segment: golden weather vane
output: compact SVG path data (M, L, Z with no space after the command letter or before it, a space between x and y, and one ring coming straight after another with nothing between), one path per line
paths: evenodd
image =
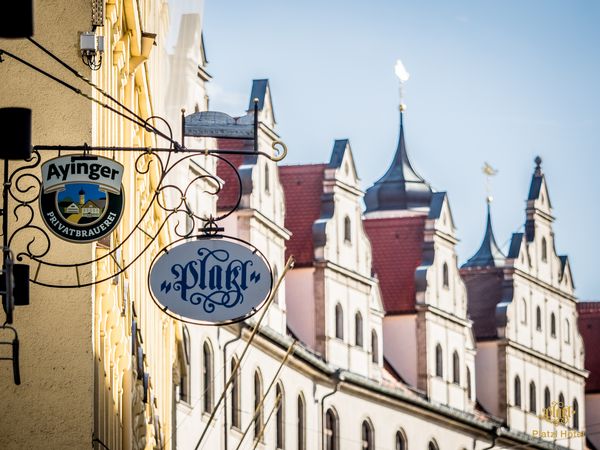
M394 69L395 73L399 80L399 88L400 106L399 106L401 113L406 109L406 105L402 103L403 99L403 86L406 81L410 78L410 75L399 58L396 62Z
M486 184L487 202L490 203L494 200L491 194L491 177L495 176L498 172L498 170L493 168L489 163L485 162L482 168L482 172L483 172L486 178Z

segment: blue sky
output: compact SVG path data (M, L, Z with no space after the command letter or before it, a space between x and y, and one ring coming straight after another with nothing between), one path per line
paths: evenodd
M290 149L285 164L327 161L335 139L349 137L364 190L384 173L395 149L398 132L398 83L393 71L395 60L401 58L411 76L405 87L407 145L414 168L438 190L448 192L461 243L457 246L461 264L477 250L483 234L485 207L485 181L481 168L485 160L500 171L492 181L494 226L498 242L503 244L523 225L525 201L536 155L541 155L554 209L557 252L570 256L578 296L583 299L600 299L600 279L596 262L600 251L600 234L596 230L600 221L598 167L600 160L600 89L597 82L600 71L600 2L535 0L521 1L317 1L287 2L272 0L239 1L207 0L204 4L203 21L209 73L215 77L211 83L211 109L238 115L246 108L252 78L270 78L278 131Z

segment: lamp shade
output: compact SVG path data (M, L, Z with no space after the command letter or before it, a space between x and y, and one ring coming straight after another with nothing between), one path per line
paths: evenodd
M5 38L27 38L33 36L33 0L20 0L10 3L10 9L5 6L4 10L0 16L0 37Z
M2 139L0 142L0 159L17 160L24 160L31 157L31 110L26 108L10 107L8 108L0 108L0 135Z

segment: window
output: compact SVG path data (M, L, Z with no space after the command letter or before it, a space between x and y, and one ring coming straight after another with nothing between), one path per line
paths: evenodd
M211 346L209 342L205 341L203 348L203 363L202 370L203 390L204 394L203 401L203 412L208 413L212 412L213 404L213 359Z
M472 394L471 377L471 373L469 367L467 367L466 370L467 391L467 395L469 400L472 400Z
M344 240L347 242L351 242L351 221L349 217L345 215L344 222Z
M325 450L339 450L338 422L337 417L334 411L331 408L327 410L325 420Z
M302 394L299 394L297 400L297 450L306 450L306 415L305 404L304 399Z
M190 395L190 348L190 337L188 328L185 325L183 328L183 359L182 363L183 367L181 367L180 372L179 395L179 400L185 402L189 403L191 398ZM133 332L137 333L137 329Z
M339 339L343 339L344 336L343 331L343 311L342 306L338 303L335 308L335 337Z
M254 430L254 439L262 438L262 431L264 422L263 409L262 399L263 395L262 378L259 371L256 369L254 376L254 408L255 413Z
M276 386L276 449L283 449L285 440L284 437L285 429L284 406L284 394L282 385L279 382Z
M443 286L444 288L448 288L449 286L449 281L448 266L444 261L442 273L443 282Z
M521 384L519 376L515 376L514 383L514 405L518 407L521 407Z
M547 243L545 237L543 237L541 243L541 258L542 262L547 262Z
M371 335L371 346L372 362L376 364L380 363L379 362L378 341L378 336L375 330L372 330Z
M565 405L564 396L562 392L559 395L559 405L560 407L564 407Z
M407 450L407 448L406 439L404 434L401 430L396 432L395 439L395 450Z
M579 418L578 403L577 399L573 399L573 427L575 430L579 430Z
M550 391L548 387L546 387L544 391L544 408L549 408L550 406L551 400Z
M436 376L441 377L443 377L443 361L442 348L440 344L437 344L435 350L435 372Z
M273 285L274 287L278 280L279 279L278 270L277 266L274 266L273 271ZM279 304L279 294L278 290L274 293L275 297L273 300L275 303Z
M453 356L453 383L458 384L460 384L460 371L459 360L459 356L457 351L454 351Z
M550 325L551 333L551 337L555 338L556 336L556 320L555 315L556 314L552 313L550 319Z
M363 347L363 323L362 316L359 311L355 315L355 345L359 347Z
M435 440L431 440L428 445L428 450L439 450L439 448Z
M531 380L529 387L529 412L533 413L537 413L536 398L536 388L535 383Z
M269 168L266 162L265 164L264 167L264 189L266 193L269 193L270 191L269 169Z
M240 371L238 365L238 359L234 357L231 360L231 371L232 375L231 394L231 423L233 427L241 428L240 389Z
M570 343L570 323L568 319L565 319L565 341L566 343Z
M527 304L525 299L522 299L521 304L522 305L521 312L521 323L526 324L527 322Z
M536 309L536 328L539 332L542 328L541 319L541 310L539 306L537 306Z
M373 429L369 421L365 420L362 423L362 428L361 432L362 438L362 450L374 450L375 446L374 445L374 436Z

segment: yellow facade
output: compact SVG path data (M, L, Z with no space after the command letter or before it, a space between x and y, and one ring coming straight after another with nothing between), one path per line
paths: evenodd
M94 152L115 159L124 165L125 210L119 225L109 238L97 244L72 244L50 234L50 249L45 259L64 264L100 259L98 263L89 264L76 271L42 266L38 280L52 280L53 284L72 284L75 276L82 282L105 279L103 283L78 288L62 289L31 284L30 306L16 307L14 324L21 341L21 386L13 385L10 362L0 361L0 449L76 449L91 448L130 449L171 448L173 373L176 368L178 324L155 307L148 291L146 278L152 259L161 247L170 241L169 229L160 227L165 213L153 203L138 229L136 226L154 194L159 178L157 164L151 164L148 173L141 174L134 168L140 152ZM152 50L153 37L144 33L144 26L164 29L168 15L164 1L109 0L105 6L105 25L97 30L106 40L101 70L93 72L82 63L79 51L79 32L91 30L92 1L44 0L35 3L35 39L142 118L153 116L153 95L150 86L159 86L151 77L145 61ZM6 56L0 67L0 107L15 106L31 108L33 112L32 144L148 147L159 144L153 134L108 110L87 100ZM27 60L104 102L105 98L49 58L25 39L1 40L0 47ZM139 331L137 339L144 353L142 373L136 367L137 348L132 348L132 324L134 320ZM14 248L25 247L32 232L26 230L14 240ZM149 375L147 398L144 402L144 373ZM41 152L43 160L55 157L56 152ZM37 211L33 224L44 228ZM16 229L22 222L10 220L10 229ZM118 268L128 265L143 254L122 274ZM142 155L139 164L154 157ZM33 278L36 264L25 259L30 264ZM32 171L39 176L39 166Z

